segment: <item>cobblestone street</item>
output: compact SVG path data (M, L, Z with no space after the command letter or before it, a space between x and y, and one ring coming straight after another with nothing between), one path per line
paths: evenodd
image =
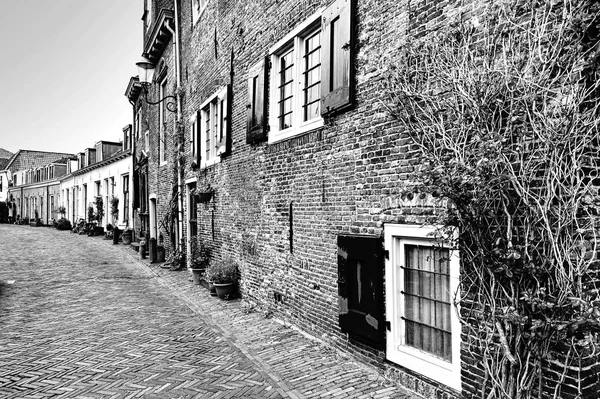
M191 285L186 272L172 272L136 259L132 250L97 237L80 236L49 228L35 228L27 226L0 225L0 398L34 398L57 397L82 398L192 398L413 398L385 380L375 371L257 313L243 313L240 301L221 301L209 296L207 291Z

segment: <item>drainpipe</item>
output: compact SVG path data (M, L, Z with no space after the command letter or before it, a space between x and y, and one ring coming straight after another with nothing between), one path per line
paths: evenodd
M135 159L136 155L135 150L135 143L134 136L135 134L134 129L137 128L136 123L136 114L135 103L128 99L129 102L132 106L132 120L133 122L131 131L130 142L130 148L132 160L131 161L131 173L130 186L133 185L134 190L135 188L133 182L135 178L134 175L136 173L135 166ZM132 229L135 233L135 219L134 215L135 209L131 206L131 221ZM132 191L133 195L130 195L130 202L132 202L132 198L139 194ZM140 240L147 238L145 237L140 237ZM107 218L108 221L108 215Z
M179 138L179 127L181 126L182 116L181 87L180 58L179 16L178 5L178 0L174 0L175 31L168 24L166 26L175 39L174 45L175 59L176 88L177 110L177 117L175 129L175 137ZM183 229L183 201L182 197L183 193L182 170L183 166L179 156L183 151L183 143L179 142L177 148L177 167L178 191L177 195L178 209L178 224L179 250L182 250L184 246Z

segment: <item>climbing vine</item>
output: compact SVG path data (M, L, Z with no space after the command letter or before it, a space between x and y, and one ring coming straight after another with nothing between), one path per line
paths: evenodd
M600 213L598 139L600 91L599 47L600 5L594 1L529 1L508 0L489 2L474 14L458 10L440 29L423 39L408 40L388 69L385 105L411 138L410 152L422 160L416 181L416 190L448 199L451 205L439 224L459 230L457 243L461 256L460 314L468 341L463 356L475 360L484 371L481 398L562 397L561 384L571 365L594 352L600 330L598 239L596 229ZM558 372L551 385L546 383L548 367Z

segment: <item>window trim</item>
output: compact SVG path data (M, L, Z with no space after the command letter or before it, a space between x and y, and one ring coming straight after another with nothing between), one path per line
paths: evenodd
M205 2L203 6L202 7L201 0L192 0L191 2L192 14L192 21L194 26L198 21L205 11L209 2L209 0L205 0Z
M167 154L167 144L166 146L167 134L166 132L167 128L167 114L166 101L163 101L159 106L159 137L158 160L159 166L163 166L168 164ZM167 84L168 84L166 75L159 83L159 98L164 99L167 95L168 89Z
M190 128L190 153L193 158L192 160L194 160L197 156L197 142L195 142L199 139L197 129L197 114L195 111L192 116L191 116L189 120Z
M461 334L461 327L458 315L460 306L456 304L451 311L451 333L452 361L448 362L428 353L404 344L405 336L404 323L398 321L400 315L404 315L404 296L391 294L397 292L402 286L404 279L403 273L399 273L399 268L395 267L397 257L401 255L395 252L395 243L398 238L404 244L436 245L431 234L436 230L433 226L387 224L384 226L385 246L390 255L386 262L385 268L386 314L391 324L391 331L387 331L386 359L456 390L461 391L461 361L460 356ZM460 267L458 250L454 249L442 244L442 246L449 249L450 255L450 281L451 299L460 298L459 283L459 277Z
M219 142L218 137L213 134L212 133L210 146L212 146L211 157L210 159L206 159L206 137L205 108L209 107L211 118L215 116L217 117L216 123L211 123L211 128L219 132L223 124L222 122L223 115L220 109L220 104L224 98L227 102L228 87L226 86L221 88L217 91L201 104L200 108L200 133L197 138L200 142L200 154L201 158L200 167L202 169L209 167L221 161L221 155L216 145ZM211 142L214 137L218 141ZM213 112L213 106L215 110Z
M302 122L302 103L296 100L302 96L302 71L299 67L302 61L302 48L306 37L316 30L320 30L322 35L322 14L325 8L321 8L285 36L269 49L269 53L271 65L269 76L269 106L268 104L270 132L268 139L268 144L279 142L315 129L322 127L325 122L321 115L308 121ZM293 68L294 84L292 103L292 109L294 113L292 127L283 130L279 130L279 112L278 108L280 77L279 71L277 67L282 54L287 52L291 47L294 51L294 64ZM325 39L321 36L321 41Z

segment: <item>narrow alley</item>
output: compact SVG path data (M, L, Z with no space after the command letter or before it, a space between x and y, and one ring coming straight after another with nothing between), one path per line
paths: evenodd
M377 372L255 312L244 312L240 301L223 301L210 297L207 291L192 285L186 272L174 272L137 260L130 248L95 237L81 236L49 228L35 228L27 226L0 225L0 398L40 398L57 397L80 398L231 398L413 398L387 382Z

